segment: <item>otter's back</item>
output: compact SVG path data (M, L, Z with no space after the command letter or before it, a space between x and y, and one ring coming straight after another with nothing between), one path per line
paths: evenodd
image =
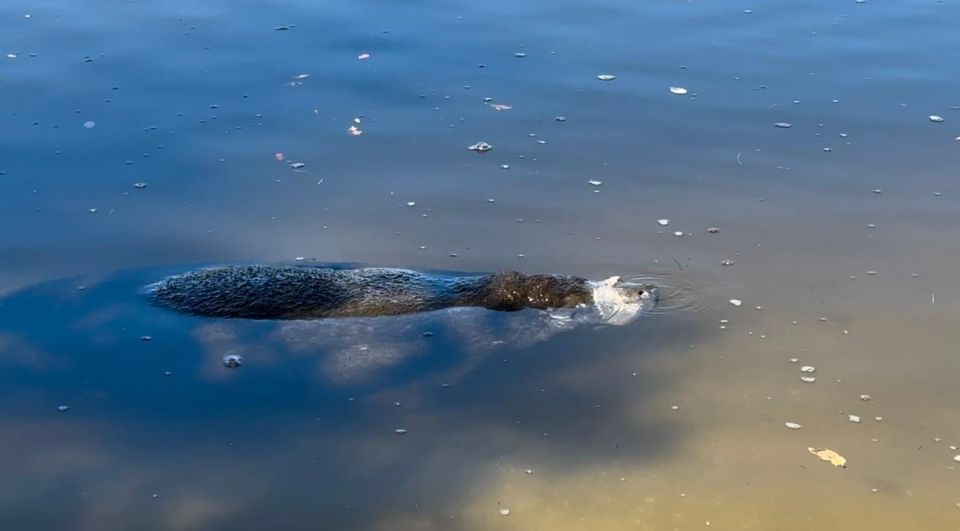
M457 300L477 291L480 282L465 278L442 278L408 270L384 268L344 269L309 267L248 265L205 269L170 277L153 285L149 289L157 302L176 310L200 316L257 319L299 319L393 315L420 312L451 306Z

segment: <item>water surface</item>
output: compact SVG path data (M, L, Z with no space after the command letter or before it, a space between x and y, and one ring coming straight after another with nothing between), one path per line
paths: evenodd
M9 1L0 6L0 217L0 389L0 521L9 529L652 529L956 529L960 524L958 386L960 215L960 56L955 54L960 8L952 1L623 2L309 2L304 0L123 2ZM462 271L556 272L600 279L618 275L656 278L673 297L663 310L621 327L557 329L539 313L500 314L471 310L345 323L273 323L199 319L166 312L138 296L138 287L197 264L288 262L297 259ZM845 470L817 460L806 448L831 448L847 458ZM220 361L225 354L243 355L244 366L230 371ZM482 140L494 147L481 155L465 148Z

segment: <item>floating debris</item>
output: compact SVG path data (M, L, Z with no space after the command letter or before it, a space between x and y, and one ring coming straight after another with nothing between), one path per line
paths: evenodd
M660 219L656 222L661 226L668 226L669 224L669 219Z
M523 58L527 57L527 54L523 52L517 52L512 55L516 58Z
M408 430L404 428L398 428L394 430L394 433L397 435L404 435L408 433Z
M510 509L504 508L502 508L498 510L499 514L503 516L507 516L511 514L511 513Z
M593 179L591 179L586 182L594 187L598 187L602 185L603 183L602 181Z
M559 122L563 122L567 121L567 118L564 116L560 115L555 117L555 121Z
M801 429L802 425L798 423L792 422L785 422L785 426L790 429L795 430Z
M778 122L773 125L778 128L791 128L792 124L785 122Z
M847 460L835 451L828 449L820 449L812 447L808 447L808 451L823 461L829 462L837 467L846 467Z
M405 204L409 207L414 207L416 206L416 202L412 201L410 201Z
M724 266L728 267L734 265L735 262L731 259L725 259L721 261L721 265Z
M615 76L610 74L599 74L598 76L597 74L597 79L603 81L610 81L615 79Z
M347 129L348 134L352 136L359 136L363 134L363 132L360 128L361 121L359 117L355 117L353 120L353 124Z
M493 149L493 146L485 142L482 141L467 147L469 150L481 153L487 152Z
M292 80L286 85L290 86L294 86L294 87L302 85L304 80L310 77L310 74L300 74L293 76Z
M860 423L861 421L861 417L857 415L849 414L848 416L848 420L853 423Z
M802 366L800 370L805 373L812 373L816 371L815 367L811 366Z
M681 95L686 95L688 92L687 88L672 86L670 88L669 86L669 91L674 94Z
M290 162L290 167L295 170L301 169L305 167L306 164L302 162L292 162L291 164Z
M720 232L720 229L716 227L711 227L707 229L707 232L711 234L716 234Z
M816 381L816 377L808 376L801 376L800 379L805 383L813 383Z
M283 161L284 159L284 153L280 152L276 152L274 156L277 161Z
M359 60L366 60L370 58L372 56L368 53L362 53L357 56L358 61Z
M677 231L673 232L673 235L677 237L681 237L685 235L684 234L682 231Z
M222 360L224 366L228 368L238 368L243 365L243 360L241 356L237 355L225 355Z
M945 121L944 118L938 115L931 115L928 117L930 121L936 123L940 123Z
M60 412L65 412L69 410L70 408L70 406L66 405L61 405L57 407L57 410Z
M92 121L85 121L83 125L86 129L91 129L95 127L97 123L91 120Z
M730 299L729 302L732 305L736 307L740 307L743 304L741 300L737 299Z
M862 394L858 396L861 401L869 401L873 398L869 395L867 394Z
M152 336L146 335L142 336L141 336L140 340L144 342L149 342L153 340Z
M498 111L502 111L511 110L512 106L506 104L494 103L488 103L488 104L493 110Z

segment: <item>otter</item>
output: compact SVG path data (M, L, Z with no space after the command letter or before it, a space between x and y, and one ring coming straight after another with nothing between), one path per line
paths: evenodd
M378 268L341 269L330 267L263 265L246 265L208 268L169 277L147 287L147 291L157 303L183 313L207 317L280 320L386 316L423 312L456 307L477 307L509 312L527 309L549 309L574 308L595 305L603 318L616 316L624 305L632 305L631 315L642 305L654 301L655 293L649 286L633 287L619 284L619 276L597 283L575 276L547 274L524 274L514 271L491 274L442 275L402 269ZM610 293L616 301L614 310L609 303ZM600 294L606 302L594 299Z

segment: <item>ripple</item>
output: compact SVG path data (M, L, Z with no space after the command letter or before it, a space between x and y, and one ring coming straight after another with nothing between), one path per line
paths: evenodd
M706 301L711 290L707 288L705 282L684 278L679 278L675 275L659 273L647 273L635 275L622 276L620 282L626 286L652 286L656 288L658 297L657 304L646 313L654 315L659 314L687 312L698 312L707 310L709 306Z

